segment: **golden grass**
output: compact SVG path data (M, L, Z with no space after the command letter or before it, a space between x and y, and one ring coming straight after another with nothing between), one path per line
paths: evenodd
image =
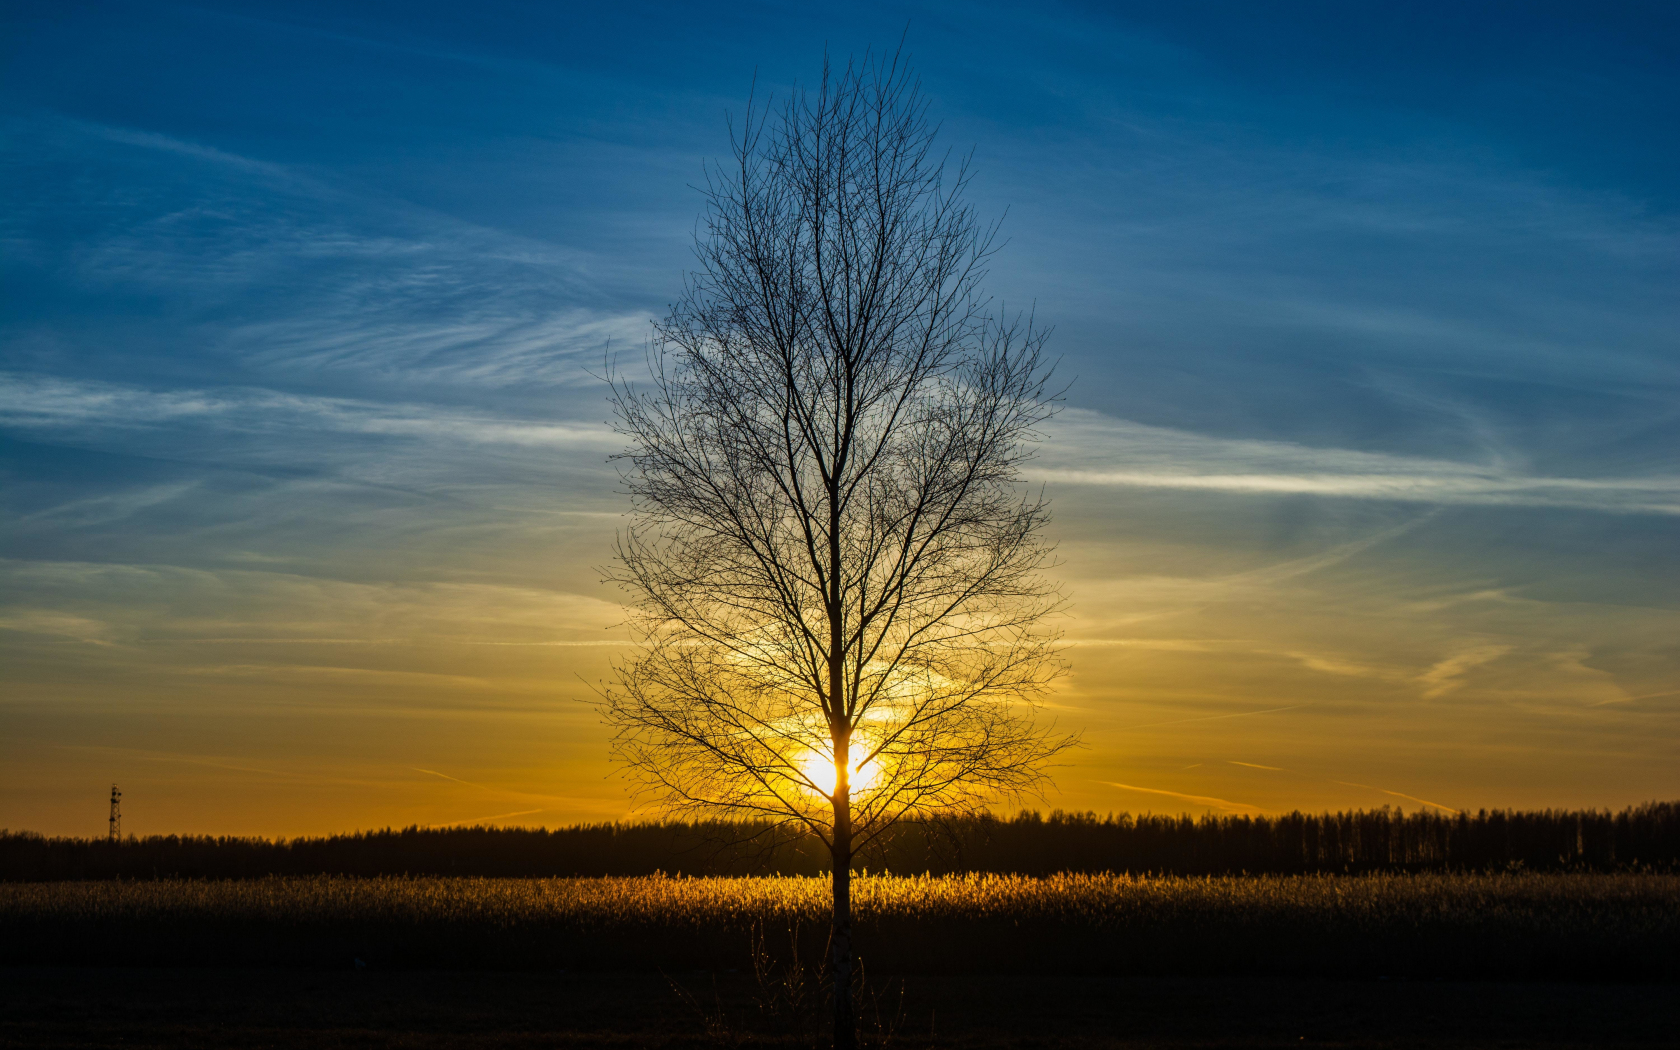
M406 923L446 921L505 927L534 922L617 923L743 927L756 923L824 923L830 904L830 882L821 877L695 878L649 877L551 879L294 877L219 881L117 881L0 884L0 921L53 916L69 919L242 919ZM1462 920L1543 911L1555 919L1581 920L1603 911L1647 913L1652 920L1673 919L1680 904L1680 876L1643 874L1377 874L1352 876L1167 877L1069 874L1041 878L981 874L939 877L857 876L852 883L855 921L951 919L1110 924L1141 920L1154 924L1182 913L1298 914L1342 921L1406 918L1416 921Z
M1614 965L1656 974L1670 971L1680 939L1680 876L1647 874L1384 874L1352 876L1162 877L1111 875L898 877L865 875L854 880L854 918L860 950L887 968L951 970L1006 956L1017 965L1096 966L1133 972L1263 965L1332 973L1339 964L1425 968L1440 952L1484 959L1476 967ZM597 966L726 965L745 952L750 931L806 930L803 942L819 950L829 911L829 882L822 878L680 878L654 877L542 879L316 877L194 882L172 880L0 884L0 932L15 943L0 954L11 960L106 948L131 961L206 956L226 961L329 964L348 953L401 965Z

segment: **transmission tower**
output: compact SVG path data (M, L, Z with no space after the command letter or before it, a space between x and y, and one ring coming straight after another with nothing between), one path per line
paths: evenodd
M113 843L120 841L121 837L121 818L120 803L121 793L117 786L113 783L110 796L109 823L108 840Z

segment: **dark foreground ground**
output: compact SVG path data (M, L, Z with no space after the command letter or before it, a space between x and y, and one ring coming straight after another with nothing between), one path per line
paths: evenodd
M686 973L671 976L616 974L72 968L0 968L0 1047L101 1048L448 1048L810 1046L785 1019L765 1017L753 1003L760 990L750 975ZM1680 986L1673 984L1599 984L1159 978L909 977L878 998L882 1026L867 1034L877 1047L890 1026L889 1047L1475 1047L1674 1047L1680 1013Z

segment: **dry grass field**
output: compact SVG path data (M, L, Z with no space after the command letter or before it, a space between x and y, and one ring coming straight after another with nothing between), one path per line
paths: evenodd
M1669 1047L1680 1002L1680 876L1648 874L1413 875L1210 877L1051 876L861 877L855 888L866 1046L916 1048L1369 1047ZM317 878L0 883L0 1048L436 1048L821 1047L821 972L827 882L819 878L623 878L537 879Z
M856 943L872 973L1346 976L1409 978L1664 980L1680 976L1680 876L1652 874L1384 874L1355 876L1151 877L1106 875L901 877L868 875L854 882ZM756 944L773 959L798 955L815 966L823 941L828 885L822 878L673 878L653 877L579 879L289 878L199 882L170 880L0 884L0 965L302 966L316 968L646 971L748 968Z

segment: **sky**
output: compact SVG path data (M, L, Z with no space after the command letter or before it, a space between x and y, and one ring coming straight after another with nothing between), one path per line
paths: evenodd
M971 200L1008 238L986 282L992 296L1050 323L1068 396L1030 473L1054 501L1068 668L1044 716L1084 735L1037 809L1248 814L1346 808L1615 807L1680 795L1680 542L1680 13L1666 3L547 4L11 1L2 10L0 305L0 828L103 835L110 783L123 786L126 832L291 836L415 824L558 825L644 816L607 760L607 732L586 700L626 641L619 592L600 582L625 511L599 367L610 347L639 352L689 268L705 163L722 158L750 92L777 97L834 59L905 43L949 148L975 155Z

